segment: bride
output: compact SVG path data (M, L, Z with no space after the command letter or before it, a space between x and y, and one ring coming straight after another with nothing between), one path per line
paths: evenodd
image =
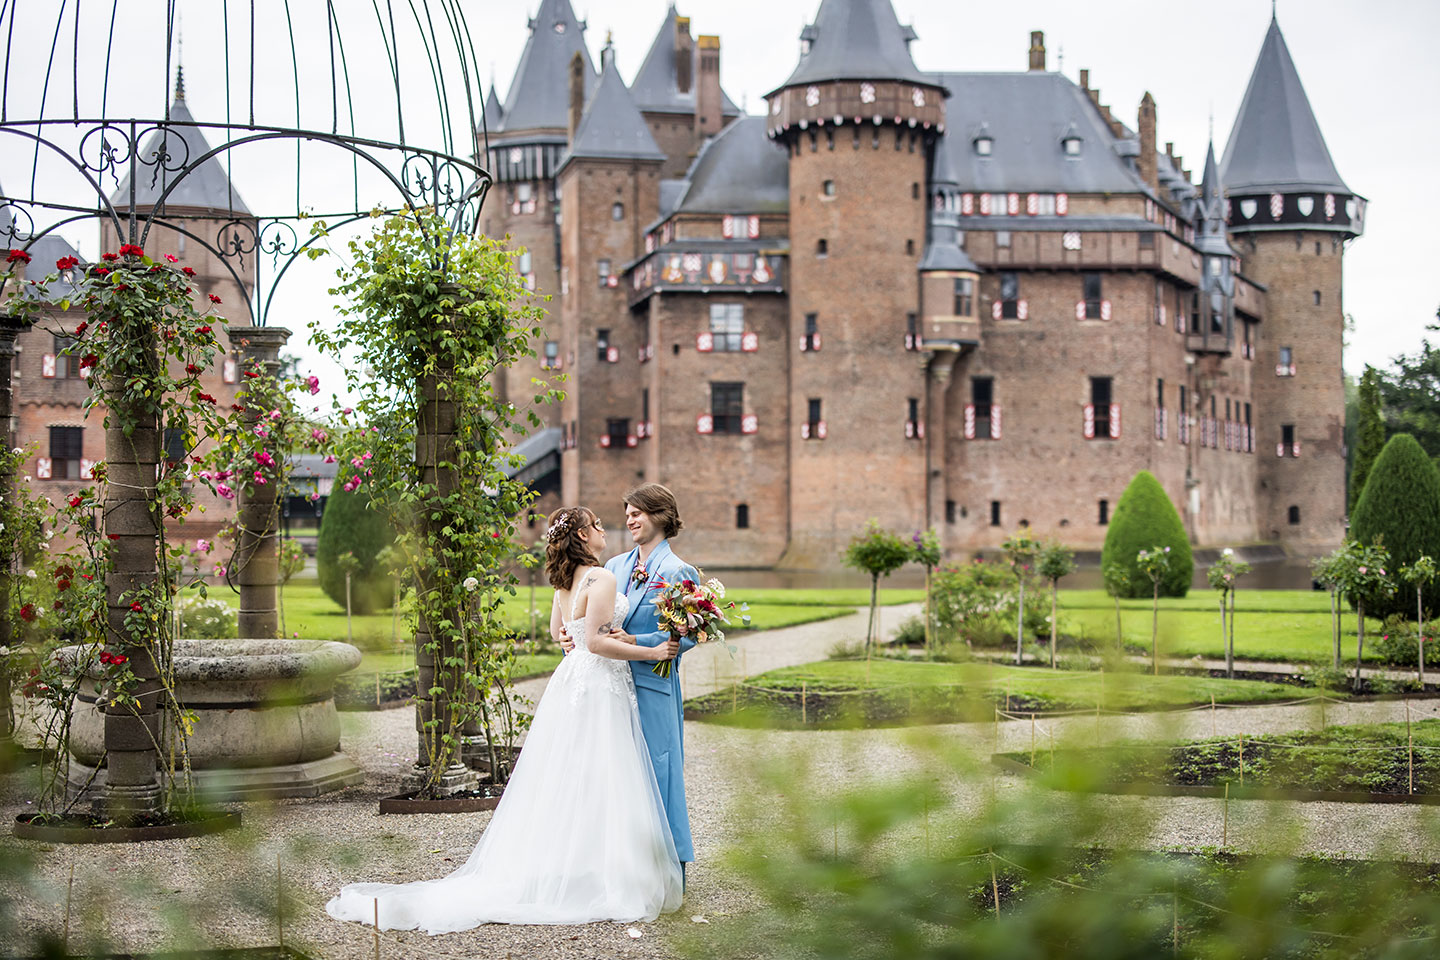
M632 674L624 661L674 658L679 646L641 647L611 638L607 631L624 621L629 601L599 561L606 548L605 531L595 515L585 507L570 507L552 514L547 534L546 573L555 590L551 619L551 635L558 636L562 627L578 642L550 679L513 772L492 819L465 864L446 877L403 884L361 883L347 885L325 907L334 918L371 924L376 916L383 929L420 929L431 934L459 931L485 923L552 924L648 920L679 908L682 898L682 872L638 718Z

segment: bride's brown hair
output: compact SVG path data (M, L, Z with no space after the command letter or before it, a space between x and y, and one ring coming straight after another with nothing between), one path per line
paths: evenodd
M580 539L579 532L593 528L597 520L596 515L585 507L561 507L551 515L548 522L545 571L549 582L553 588L567 590L571 588L576 570L583 567L596 565L597 561L586 543Z

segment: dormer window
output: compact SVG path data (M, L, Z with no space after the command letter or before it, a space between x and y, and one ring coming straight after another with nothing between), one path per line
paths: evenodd
M1064 137L1061 142L1064 154L1072 157L1080 155L1083 141L1077 134L1072 133Z
M973 140L975 153L980 156L991 156L993 151L993 138L987 133L982 133Z

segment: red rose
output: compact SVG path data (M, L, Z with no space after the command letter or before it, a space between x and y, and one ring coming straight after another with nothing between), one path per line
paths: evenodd
M240 412L245 412L245 407L239 404L232 404L231 406L233 411Z
M165 259L169 262L173 263L178 262L178 258L172 255L166 254Z
M53 603L53 609L58 610L63 609L63 602L57 598Z
M79 507L83 501L83 497L77 494L71 497L68 502L71 507Z
M88 321L83 321L75 327L74 336L78 337L83 335L88 328Z
M89 574L82 573L80 575L82 579L89 581L93 580L93 575ZM118 539L118 535L112 535L112 537Z
M208 295L211 303L216 304L221 304L222 302L221 298L217 295L212 293Z
M120 534L111 533L106 535L108 539L114 541L120 539Z
M32 622L36 616L35 609L33 604L27 603L21 607L20 612L21 619L27 622Z
M192 277L195 276L195 271L191 268L187 266L182 268L182 272L188 277Z
M128 657L122 654L112 655L111 663L117 665L121 665L128 662Z
M62 271L69 270L78 265L79 261L77 257L71 256L59 258L56 262L57 269Z
M109 262L113 262L119 259L119 255L111 252L106 252L102 254L102 260Z
M187 374L197 375L201 373L201 369L197 366L193 364L187 364L186 369Z
M102 277L107 275L111 272L108 268L104 267L96 267L93 272L96 276L100 276Z
M198 400L208 402L215 405L217 402L216 398L206 393L200 393L197 398Z
M137 601L138 602L133 602L130 606L131 611L136 612L143 612L143 607L141 603Z
M95 367L98 363L98 356L92 353L84 356L80 362L80 367L82 370L88 367Z
M248 370L243 372L243 375L247 378L255 378L259 376L258 372Z
M687 590L693 590L695 587L695 582L687 579L682 581L682 586Z
M67 590L71 587L71 581L68 579L62 579L57 582L56 587L58 591L63 592Z
M196 332L199 334L210 334L212 331L212 327L209 325L204 325L197 328Z
M27 264L31 262L31 255L22 250L16 249L10 249L6 259L8 263L22 263Z
M129 256L144 257L144 252L142 246L132 244L126 244L121 246L119 252L121 256Z

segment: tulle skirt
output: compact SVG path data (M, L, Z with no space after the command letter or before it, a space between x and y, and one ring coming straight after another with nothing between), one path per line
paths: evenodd
M648 920L680 908L683 876L634 703L634 684L626 664L597 657L581 649L566 657L550 680L510 780L491 821L465 864L446 877L403 884L361 883L347 885L326 906L336 919L372 923L378 901L378 922L382 929L419 929L432 934L460 931L485 923L552 924Z

